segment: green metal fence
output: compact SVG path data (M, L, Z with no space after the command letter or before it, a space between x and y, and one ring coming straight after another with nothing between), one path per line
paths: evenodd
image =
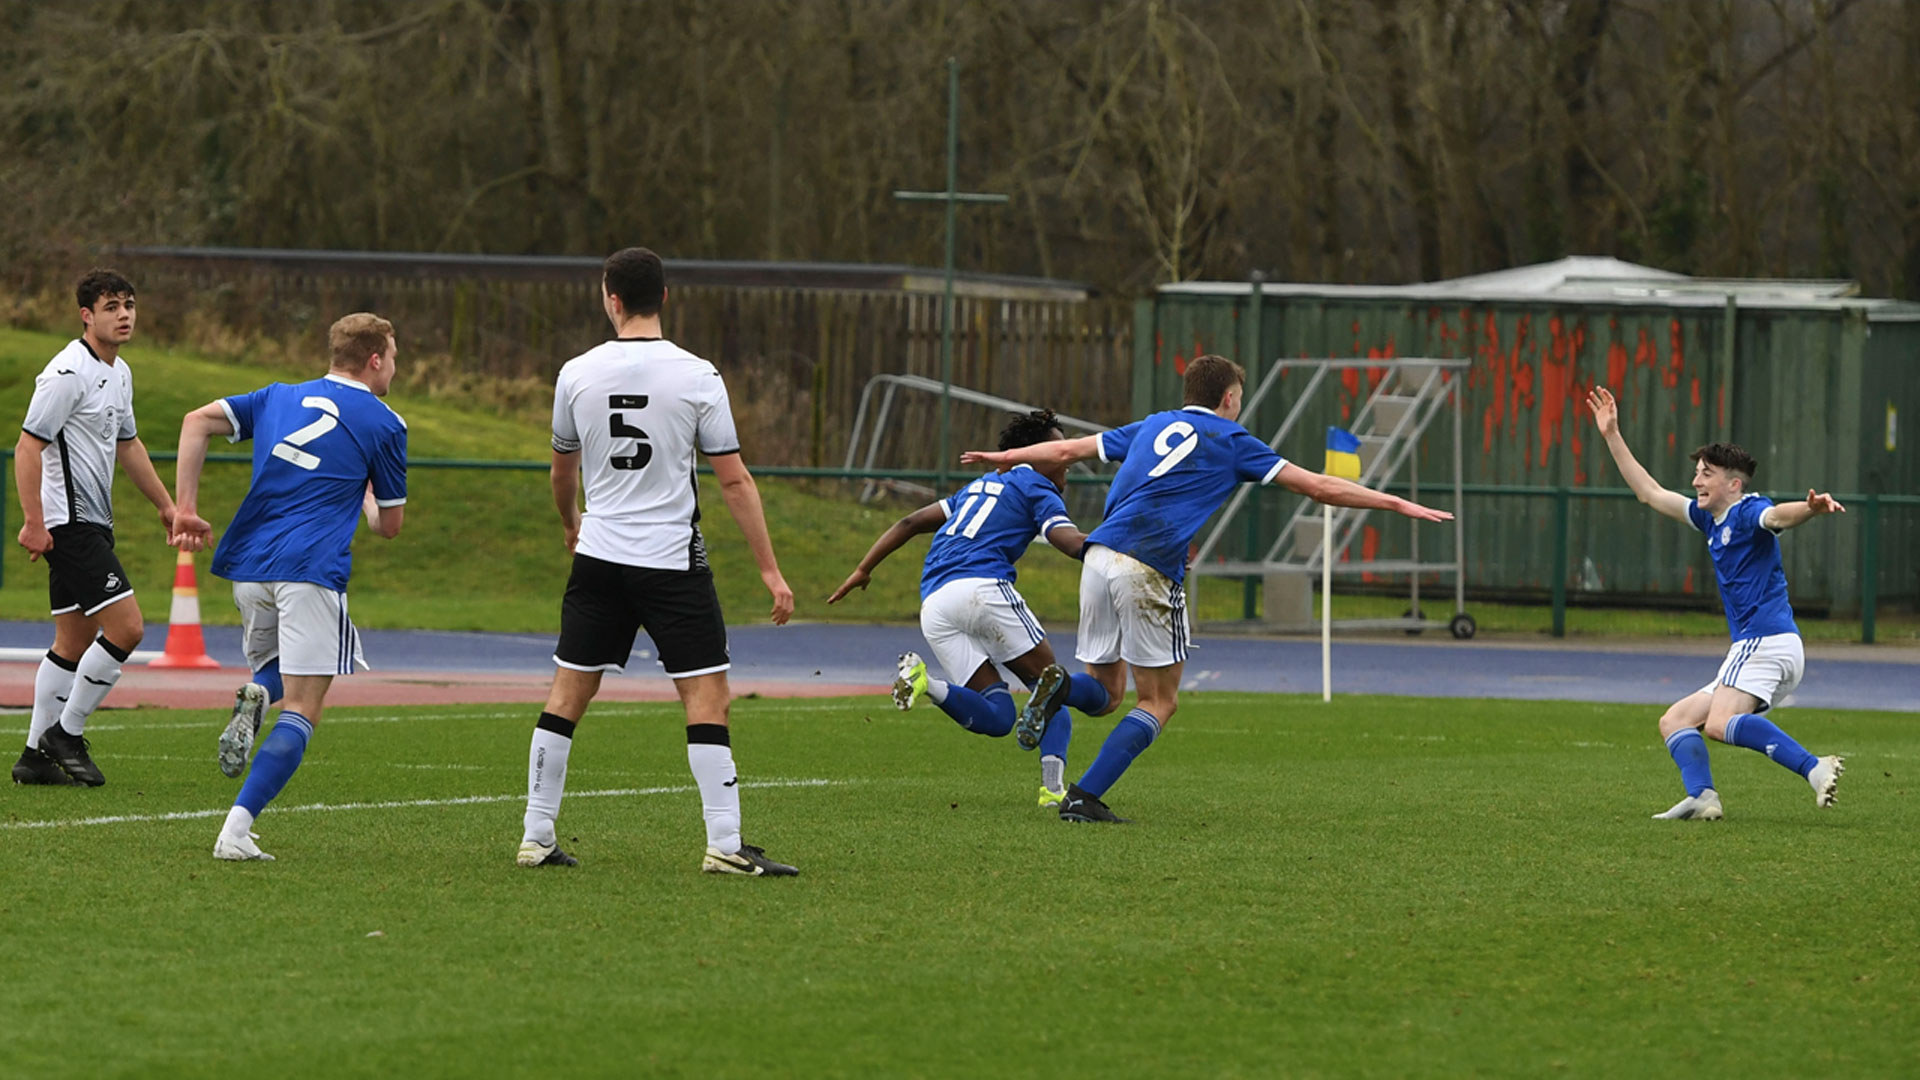
M1575 500L1630 501L1636 499L1630 489L1532 485L1463 484L1462 497L1549 501L1553 530L1550 600L1552 611L1551 634L1556 637L1565 636L1569 581L1572 575L1570 548ZM1881 563L1881 538L1887 508L1920 508L1920 495L1837 493L1835 497L1860 517L1858 597L1861 607L1861 642L1874 643ZM759 477L850 481L891 480L935 483L940 477L938 470L868 469L798 466L754 466L752 472ZM547 473L549 462L427 458L409 460L408 469L486 470ZM12 449L0 450L0 537L8 534ZM250 464L250 454L209 453L208 463ZM1110 477L1077 474L1067 477L1071 486L1095 486L1110 483ZM1430 490L1423 499L1443 506L1447 500L1441 492ZM175 461L176 453L153 453L154 461ZM0 584L4 584L4 560L0 560Z

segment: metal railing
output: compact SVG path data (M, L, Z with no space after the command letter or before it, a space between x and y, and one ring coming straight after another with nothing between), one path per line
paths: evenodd
M1604 500L1632 500L1637 498L1630 489L1529 485L1461 484L1461 496L1549 499L1553 500L1553 582L1550 593L1552 637L1565 637L1566 629L1573 501L1577 498ZM1842 492L1833 496L1862 515L1860 593L1861 643L1875 643L1881 524L1885 508L1920 508L1920 495ZM762 477L858 481L885 480L935 481L943 474L938 470L884 469L753 465L752 474ZM549 472L548 461L414 458L408 461L408 469ZM0 537L11 537L8 529L13 449L0 450ZM208 453L207 463L251 464L251 454ZM1111 477L1078 474L1067 477L1069 485L1104 485ZM154 461L175 461L177 454L162 451L151 455ZM0 584L4 584L4 560L0 558ZM699 472L710 475L711 470L701 465ZM1406 487L1393 484L1387 490Z

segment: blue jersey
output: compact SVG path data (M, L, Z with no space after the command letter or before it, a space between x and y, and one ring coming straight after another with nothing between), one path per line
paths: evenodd
M1715 520L1693 500L1687 512L1693 525L1705 533L1732 640L1736 642L1769 635L1799 632L1789 602L1777 533L1761 524L1762 514L1774 504L1764 496L1750 493L1730 507L1722 518Z
M1030 466L1020 465L1004 473L990 473L966 485L953 496L939 503L949 519L936 531L924 564L920 593L923 600L942 585L961 578L983 578L1013 582L1016 578L1015 564L1033 540L1062 525L1071 525L1059 488Z
M398 506L406 502L407 429L403 420L360 382L334 374L302 384L277 384L220 401L235 431L231 441L254 440L253 469L249 490L216 550L212 572L234 582L307 582L344 592L351 569L351 545L369 482L380 507Z
M1117 550L1155 568L1174 582L1184 581L1189 546L1196 533L1240 482L1271 482L1286 462L1236 422L1222 418L1202 406L1188 406L1180 410L1162 412L1100 435L1098 449L1102 461L1122 463L1107 496L1104 521L1090 533L1088 542Z

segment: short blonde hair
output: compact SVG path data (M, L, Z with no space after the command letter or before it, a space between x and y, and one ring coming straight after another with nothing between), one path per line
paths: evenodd
M364 370L369 357L374 354L384 354L394 334L393 325L387 320L372 313L360 312L346 315L331 325L328 335L333 367L350 371Z

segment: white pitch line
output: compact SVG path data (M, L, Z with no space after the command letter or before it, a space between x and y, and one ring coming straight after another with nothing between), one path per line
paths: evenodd
M457 806L521 801L527 797L521 793L503 795L482 795L440 799L403 800L333 804L317 803L272 808L276 814L303 812L325 812ZM0 831L117 824L176 821L223 817L229 812L230 806L216 809L181 811L156 814L104 816L78 819L0 822ZM642 788L607 789L567 793L566 798L627 797L690 793L699 790L693 784ZM797 779L742 783L743 788L788 788L838 786L852 781L819 779Z

